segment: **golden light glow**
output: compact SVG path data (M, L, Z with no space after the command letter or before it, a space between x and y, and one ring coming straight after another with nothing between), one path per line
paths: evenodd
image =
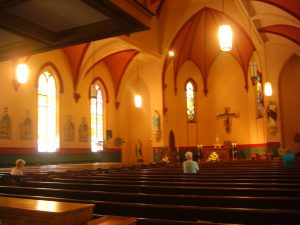
M137 94L135 96L135 107L137 108L141 108L142 106L142 99L141 95Z
M53 201L39 200L37 202L37 207L36 205L37 210L44 211L49 211L51 212L56 211L57 207L57 203Z
M19 83L23 84L27 82L28 80L29 73L29 69L27 64L18 64L18 65L16 69L16 78Z
M168 54L170 57L174 57L175 56L175 52L172 50L170 50L169 49Z
M218 33L220 49L223 51L230 51L232 48L232 30L230 26L228 25L222 24L224 25L219 26L219 30Z
M267 96L272 96L272 86L270 82L265 82L264 87L264 94Z

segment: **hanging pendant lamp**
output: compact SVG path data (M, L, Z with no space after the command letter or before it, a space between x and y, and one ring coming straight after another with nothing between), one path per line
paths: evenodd
M272 87L271 82L268 81L268 65L267 61L266 48L264 43L264 50L265 58L266 74L266 80L264 84L264 92L265 96L272 96Z
M141 108L142 106L142 97L139 92L139 62L137 57L137 92L134 97L134 101L136 109L137 108Z
M230 25L226 24L223 24L219 26L218 32L219 44L221 51L225 51L226 52L231 51L232 47L232 30ZM223 14L224 12L224 0L222 2Z
M221 51L225 51L226 52L231 51L232 47L232 31L230 26L225 24L224 24L220 26L219 27L218 35L219 39L219 44Z

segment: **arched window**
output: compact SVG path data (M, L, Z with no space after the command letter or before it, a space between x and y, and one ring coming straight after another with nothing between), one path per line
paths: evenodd
M194 83L192 81L188 81L186 84L185 89L186 87L186 103L188 123L189 122L195 121L195 90Z
M264 112L264 103L262 83L262 74L259 72L258 72L256 85L257 97L257 118L263 118Z
M57 105L56 84L54 78L47 70L40 75L38 82L38 152L55 152L58 147L59 149L59 138L57 126L58 126L57 109Z
M103 150L104 146L104 127L103 123L104 119L103 112L103 100L102 93L98 85L96 84L95 84L91 86L91 146L92 152L101 151Z

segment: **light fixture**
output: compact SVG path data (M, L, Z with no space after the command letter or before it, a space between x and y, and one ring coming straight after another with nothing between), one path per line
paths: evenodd
M27 82L28 81L29 73L29 69L27 64L18 64L16 70L16 78L18 82L18 83L23 84Z
M137 94L135 96L135 107L137 108L141 108L142 106L142 99L141 95Z
M169 49L168 54L170 57L174 57L175 55L175 54L174 50L170 50Z
M264 94L267 96L272 96L272 87L271 82L265 82L264 85Z
M218 34L219 40L219 44L221 51L225 51L226 52L231 50L232 48L232 31L231 26L226 24L223 24L219 26ZM224 12L224 0L222 2L223 14Z
M272 87L271 82L268 81L268 67L267 58L266 51L265 42L264 44L264 54L265 58L266 74L266 80L264 84L264 92L265 96L272 96Z
M137 91L134 97L135 107L137 108L141 108L142 106L142 97L139 93L139 61L137 56Z

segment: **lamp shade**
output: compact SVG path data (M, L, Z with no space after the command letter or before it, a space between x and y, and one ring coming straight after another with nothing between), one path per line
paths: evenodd
M265 82L264 87L264 92L265 96L272 96L272 86L270 82Z
M18 65L16 69L16 78L19 83L23 84L27 82L28 80L29 73L29 69L27 64L18 64Z
M232 48L232 30L230 26L225 24L224 24L220 26L219 27L218 33L220 49L223 51L230 51Z
M142 99L141 95L137 94L135 96L135 100L134 98L135 102L135 107L137 108L141 108L142 106Z

